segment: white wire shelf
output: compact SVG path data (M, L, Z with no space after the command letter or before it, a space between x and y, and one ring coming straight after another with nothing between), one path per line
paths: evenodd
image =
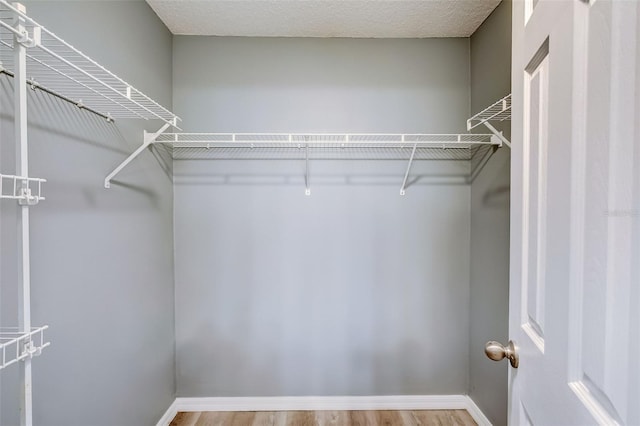
M408 166L401 193L403 195L408 173L414 160L434 160L465 161L470 163L471 173L463 176L468 182L472 179L496 149L502 145L502 139L492 134L374 134L352 133L163 133L164 128L154 134L145 132L143 144L113 170L105 179L104 184L105 188L111 188L111 180L148 147L153 146L166 149L174 160L222 160L245 159L304 160L306 164L306 194L311 193L308 186L309 160L408 160Z
M16 35L21 37L21 42L27 46L27 75L32 85L44 87L49 90L74 101L79 106L85 106L113 119L125 118L157 119L176 127L180 118L156 102L39 24L5 0L0 0L0 68L14 72L13 48ZM24 32L18 31L14 26L16 16L20 16L24 21Z
M36 356L40 355L42 350L51 344L46 339L44 333L48 328L47 325L42 327L32 328L31 332L22 332L15 328L4 328L0 329L0 343L1 357L0 369L7 367L19 361Z
M20 176L0 174L0 199L7 199L16 200L20 202L24 202L31 205L46 199L42 194L42 184L46 182L46 179L36 178L32 178Z
M406 160L415 147L414 160L452 160L470 161L483 146L498 146L502 143L490 134L330 134L242 133L162 133L151 144L169 147L174 159L353 159L373 160L396 159Z
M163 133L164 128L155 133L144 133L144 143L112 171L105 179L104 184L105 188L110 188L112 179L148 147L152 146L166 148L173 159L191 160L206 159L281 159L302 160L306 162L305 185L305 194L310 195L309 180L309 161L318 159L347 160L383 160L388 159L409 160L400 193L404 196L412 163L416 160L435 160L464 161L469 163L470 172L461 177L467 182L471 182L491 156L503 144L503 139L493 134L404 134L318 133Z
M467 121L467 130L471 130L483 124L493 121L503 121L511 119L511 93L470 118Z

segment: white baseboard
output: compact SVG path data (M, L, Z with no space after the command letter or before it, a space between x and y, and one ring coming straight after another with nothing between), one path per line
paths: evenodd
M163 415L159 421L157 422L157 426L168 426L178 413L178 409L176 407L176 400L174 400L167 410Z
M481 410L469 396L464 396L467 400L467 404L465 408L473 418L479 426L492 426L492 424L489 420Z
M396 396L328 396L278 397L218 397L196 398L177 398L156 426L168 426L177 412L226 411L316 411L329 410L333 411L348 410L437 410L466 409L480 426L492 426L487 418L472 400L467 395L400 395Z

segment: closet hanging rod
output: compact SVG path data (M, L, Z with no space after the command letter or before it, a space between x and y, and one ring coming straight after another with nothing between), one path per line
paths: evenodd
M27 82L33 90L37 89L54 97L71 104L79 108L85 110L98 116L104 119L108 122L112 123L115 121L114 118L102 113L95 110L82 104L82 103L69 98L54 91L43 86L32 80L28 80ZM14 73L5 69L0 69L0 73L12 78L15 77Z

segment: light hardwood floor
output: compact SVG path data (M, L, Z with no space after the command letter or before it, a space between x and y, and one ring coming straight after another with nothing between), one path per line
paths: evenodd
M169 426L397 426L466 426L477 425L466 410L422 410L420 411L302 411L258 412L179 412Z

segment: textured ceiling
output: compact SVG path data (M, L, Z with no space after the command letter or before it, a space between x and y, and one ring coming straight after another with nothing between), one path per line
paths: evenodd
M232 36L283 37L352 37L375 38L469 37L501 1L499 0L297 0L145 0L174 34Z

